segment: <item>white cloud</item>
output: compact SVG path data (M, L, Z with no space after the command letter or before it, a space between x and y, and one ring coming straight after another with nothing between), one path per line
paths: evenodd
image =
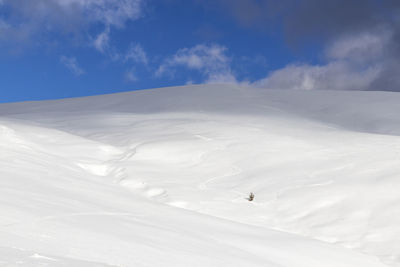
M215 73L210 73L207 79L207 80L203 81L206 83L227 83L234 84L238 83L237 79L236 78L232 73L228 72L220 72L222 73L217 72Z
M74 5L79 7L83 12L87 19L96 22L100 22L106 25L120 27L124 26L124 25L127 20L133 20L138 18L141 14L141 10L142 0L52 0L57 3L64 8L68 8Z
M388 43L390 42L391 35L389 31L382 31L376 32L368 32L340 38L327 47L325 51L326 63L318 65L302 64L291 64L282 69L276 70L272 72L265 78L253 83L254 86L278 89L292 89L313 90L317 89L340 90L368 90L373 89L375 83L387 69L391 68L385 55ZM376 90L382 90L382 88L376 88Z
M172 76L178 67L183 67L192 70L198 71L205 78L205 82L236 82L236 79L232 73L230 66L231 59L225 54L227 48L219 45L208 45L200 44L190 48L184 48L177 51L175 55L169 57L161 64L156 72L156 76L159 77L167 75Z
M334 62L324 65L310 65L306 64L298 65L290 65L282 69L277 70L273 72L266 78L253 83L259 87L263 87L275 89L311 90L319 89L338 90L360 90L367 89L378 76L381 70L379 66L372 66L363 70L355 69L347 63L338 61L340 62Z
M37 0L33 1L19 0L3 0L3 5L11 7L11 11L22 15L24 19L32 22L41 18L49 21L48 22L54 21L58 19L63 19L67 18L72 19L78 19L77 15L80 15L79 19L83 19L85 22L92 23L101 23L108 26L123 27L126 21L138 19L141 15L143 0Z
M385 47L389 42L392 35L390 31L383 29L379 32L366 32L351 36L343 37L337 40L327 47L325 54L328 59L333 60L349 60L355 63L366 63L377 60L383 56L385 51Z
M60 58L60 62L70 70L74 75L79 76L85 73L85 71L79 66L75 57L71 57L61 56Z
M47 33L55 33L59 34L68 33L77 33L82 32L86 35L91 26L96 26L103 25L105 31L96 37L94 45L97 49L102 49L108 42L110 30L113 28L122 28L129 21L136 20L142 16L143 5L146 0L37 0L33 1L21 0L2 0L0 7L8 10L0 18L10 27L7 32L3 37L4 41L15 36L25 36L24 40L19 37L19 41L27 41L36 36L44 37Z
M139 64L148 65L149 61L147 54L142 46L138 43L131 43L128 49L124 52L118 51L115 46L110 45L110 33L109 29L104 29L106 30L101 33L94 39L93 38L92 44L95 48L99 52L106 55L113 61L117 61L125 63L134 64Z
M141 45L136 43L137 44L131 44L131 45L125 55L124 60L126 61L130 61L136 63L141 63L147 65L148 63L148 58L146 53Z

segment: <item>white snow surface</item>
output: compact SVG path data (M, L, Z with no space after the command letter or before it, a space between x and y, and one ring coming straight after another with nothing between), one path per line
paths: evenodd
M183 267L194 266L333 267L367 267L400 266L400 93L379 92L275 91L228 85L198 85L157 89L83 98L7 104L0 105L0 266L148 266ZM251 202L246 199L252 191L256 198Z

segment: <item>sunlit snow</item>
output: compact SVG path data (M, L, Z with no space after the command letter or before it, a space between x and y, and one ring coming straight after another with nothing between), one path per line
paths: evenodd
M358 267L400 266L400 94L377 92L276 91L227 85L202 85L139 91L110 95L52 101L0 104L0 266L203 266ZM253 201L246 200L252 191L255 196Z

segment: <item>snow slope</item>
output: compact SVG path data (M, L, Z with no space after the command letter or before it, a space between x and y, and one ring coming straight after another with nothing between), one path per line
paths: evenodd
M224 85L203 85L139 91L110 95L52 101L0 104L0 266L260 266L309 267L400 266L400 178L400 94L383 92L275 91ZM256 199L251 203L245 199L252 191Z

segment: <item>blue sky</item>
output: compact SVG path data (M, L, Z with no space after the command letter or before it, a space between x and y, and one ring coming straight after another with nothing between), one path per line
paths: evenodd
M0 102L49 99L100 94L194 83L239 83L275 89L388 90L397 91L399 75L394 70L398 65L397 60L393 60L397 41L399 4L389 0L383 5L379 1L335 0L333 7L314 0L290 0L278 1L258 0L195 0L191 1L175 0L0 0Z

